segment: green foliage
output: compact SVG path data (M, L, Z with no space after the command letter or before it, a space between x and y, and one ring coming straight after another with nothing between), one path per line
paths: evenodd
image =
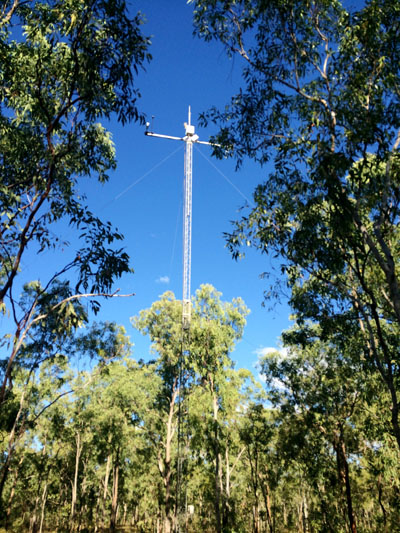
M88 529L139 529L149 533L162 524L171 526L187 519L188 533L200 531L224 531L294 533L305 529L338 533L349 531L345 482L347 465L354 514L359 531L395 531L398 523L399 471L399 452L387 429L389 422L383 415L390 399L375 375L365 376L356 364L350 369L344 352L339 354L334 345L317 341L305 349L292 343L288 354L272 353L260 360L261 372L267 383L265 398L254 385L246 369L234 370L224 341L210 343L209 350L221 363L197 371L191 366L195 358L186 360L182 373L190 372L184 391L178 391L177 370L166 339L157 325L165 323L173 346L171 317L177 316L177 335L182 336L182 305L169 293L139 315L137 322L160 336L157 346L165 350L149 365L132 360L131 345L123 330L114 324L97 324L70 346L99 360L89 371L71 372L67 357L59 355L43 362L39 373L33 374L21 369L14 374L13 404L18 413L17 420L13 419L14 435L9 428L0 428L2 461L9 469L3 492L4 522L8 531L24 531L39 527L43 516L43 528L69 530L83 526ZM201 314L192 313L193 332L202 319L205 330L212 325L213 319L204 321L204 316L224 317L223 309L231 308L232 302L221 302L215 289L205 285L196 295L212 294ZM178 515L178 468L188 504L194 506L194 515ZM190 344L194 353L204 353L203 340L200 336ZM239 324L245 317L239 313Z
M90 291L99 292L110 289L112 278L128 270L126 254L106 248L103 243L110 244L121 236L87 210L78 197L76 191L77 179L94 175L102 182L108 179L107 171L115 167L115 153L110 134L98 121L115 113L120 121L143 120L136 106L139 93L134 84L134 75L149 57L147 52L148 42L140 33L141 15L128 19L124 1L62 2L51 1L27 5L16 2L12 20L19 28L11 33L6 23L2 32L1 142L0 147L1 160L2 251L6 272L1 298L8 294L25 249L34 243L40 251L56 246L57 242L50 229L51 224L64 217L81 231L86 247L78 252L73 266L80 270L80 280L86 291L96 269L96 277Z
M13 372L19 372L18 364L34 372L44 360L54 357L67 346L75 331L89 319L80 299L84 296L89 297L91 308L96 313L101 306L96 297L111 296L114 281L125 273L132 272L128 255L119 244L123 236L108 222L104 222L89 210L79 192L81 179L94 178L103 183L117 164L111 133L100 123L114 116L122 123L145 120L136 105L140 94L136 84L136 74L150 58L148 51L149 41L141 32L142 18L140 13L130 17L125 0L51 0L26 3L17 0L4 3L0 16L0 297L2 311L8 314L4 343L9 348L1 368L0 403L3 409L11 395ZM43 272L27 275L21 267L27 253L45 253L68 245L61 236L67 225L78 235L79 244L67 264L56 265L43 283Z
M194 1L196 31L207 40L216 39L223 44L229 56L237 54L244 60L243 77L244 86L223 111L213 109L203 115L203 122L217 122L222 130L215 140L241 163L245 156L274 167L254 192L255 207L238 222L226 241L234 257L239 256L242 245L246 244L280 259L280 270L290 291L290 302L305 340L310 332L307 319L319 324L320 339L333 339L341 351L345 337L356 336L366 361L365 370L374 365L392 397L392 430L400 447L399 404L398 396L399 374L398 345L400 318L400 296L398 230L399 212L399 90L400 84L399 5L392 1L371 1L358 11L350 12L339 2L311 1Z

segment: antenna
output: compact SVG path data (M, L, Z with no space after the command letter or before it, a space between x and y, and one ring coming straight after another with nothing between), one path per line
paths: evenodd
M189 105L188 112L188 123L184 122L185 132L185 137L178 137L155 133L148 130L148 125L144 135L166 139L184 141L185 145L184 174L184 197L183 220L183 285L182 308L182 325L184 329L189 329L191 318L191 253L192 231L192 172L193 144L196 143L206 145L212 145L212 143L200 141L198 136L195 132L195 127L191 123L191 108Z

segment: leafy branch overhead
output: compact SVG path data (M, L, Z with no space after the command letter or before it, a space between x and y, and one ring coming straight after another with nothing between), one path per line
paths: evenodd
M115 114L122 123L133 120L144 121L137 107L137 100L140 95L135 83L135 75L150 57L147 49L150 41L141 34L141 14L129 19L124 1L73 1L28 3L15 1L10 11L3 12L0 54L0 100L1 104L0 127L0 201L1 205L0 246L3 267L0 300L9 295L27 248L43 251L56 246L59 240L54 238L51 225L65 217L71 225L80 228L82 215L86 222L85 243L91 254L78 254L76 264L81 273L81 283L88 284L91 273L90 263L100 271L92 288L95 292L109 290L113 278L128 270L128 256L120 250L115 253L102 245L102 241L110 243L121 236L88 212L77 193L77 180L93 176L102 182L108 180L108 172L116 166L115 152L110 133L98 122Z
M115 149L111 135L101 122L116 117L119 122L145 121L137 103L140 93L136 84L137 74L151 58L148 49L150 42L141 32L143 20L140 12L132 17L124 0L56 0L29 2L4 2L0 11L0 303L2 312L8 313L7 331L3 341L4 354L1 361L0 405L4 407L13 387L14 374L20 367L34 373L44 361L54 358L78 328L89 320L82 301L85 297L95 314L100 308L99 297L113 297L119 292L113 289L114 281L132 270L129 257L121 244L123 237L119 231L90 211L80 192L82 181L91 178L104 183L116 165ZM69 246L64 236L67 226L74 231L80 242L61 266L56 263L61 259L54 254L50 257L55 264L49 274L26 268L35 253L42 253Z
M322 339L333 338L340 345L351 332L362 331L364 356L372 363L391 394L393 431L400 447L399 402L397 391L400 377L400 364L396 339L400 331L400 293L398 231L400 216L400 66L400 7L397 1L373 0L357 11L350 11L339 1L255 1L244 0L220 1L194 0L196 32L207 40L216 39L223 44L229 56L239 55L243 61L243 87L223 110L213 109L203 115L203 123L216 122L221 127L216 142L230 150L240 164L248 156L268 168L265 181L256 188L254 195L256 207L238 221L226 241L234 257L238 257L243 244L252 245L263 253L270 253L281 259L281 271L291 292L290 301L306 341L308 334L307 320L319 323Z

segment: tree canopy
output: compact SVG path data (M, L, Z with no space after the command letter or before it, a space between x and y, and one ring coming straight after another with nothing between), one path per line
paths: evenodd
M400 9L397 2L372 0L358 11L349 11L340 1L216 1L194 0L196 32L206 40L216 39L223 44L229 56L239 55L243 60L243 87L223 110L213 109L203 115L203 122L214 121L221 127L217 142L241 162L248 156L271 169L254 194L255 207L239 220L227 240L233 255L238 258L243 244L252 245L264 253L274 254L281 259L281 270L291 291L290 302L302 327L304 341L314 338L307 326L307 320L318 322L322 339L336 335L335 342L341 343L345 337L361 331L364 356L372 362L392 395L392 429L400 447L398 386L399 380L398 334L400 322L398 225L399 221L399 89L400 85L399 54Z
M1 258L0 299L2 311L10 314L12 325L7 333L11 340L9 353L2 361L0 404L5 401L8 389L12 390L12 370L18 360L33 369L40 359L52 356L56 343L88 319L80 300L83 295L89 295L93 311L100 309L96 296L111 295L114 280L131 270L128 254L118 243L123 239L119 231L90 211L79 192L79 180L91 178L104 182L116 164L115 151L111 135L100 121L115 115L120 122L144 121L136 102L140 95L136 82L136 75L150 57L148 50L149 40L141 32L142 17L139 13L130 19L124 0L54 1L4 2L0 17L0 253ZM27 280L21 266L26 253L43 253L69 246L61 234L66 226L75 229L80 240L78 249L71 251L67 264L56 264L50 278L39 283L40 272ZM43 354L38 358L28 359L27 337L32 334L37 351Z

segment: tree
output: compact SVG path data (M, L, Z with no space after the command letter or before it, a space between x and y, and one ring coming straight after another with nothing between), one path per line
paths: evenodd
M240 298L235 299L232 303L220 301L221 293L217 292L211 285L202 285L196 293L196 298L193 308L197 321L193 322L190 334L192 344L190 353L194 366L203 386L207 388L211 401L212 417L207 428L208 442L212 451L211 456L215 467L214 476L214 490L215 530L219 533L232 527L230 501L230 481L227 472L225 487L223 481L223 451L226 450L226 473L229 469L229 455L226 435L224 435L224 426L229 418L234 418L235 411L240 409L239 394L243 381L249 378L249 373L243 372L243 376L232 372L233 362L230 355L235 343L242 337L247 315L249 311ZM221 422L221 415L225 420Z
M400 7L391 0L371 0L358 12L350 12L338 1L251 0L227 1L194 0L196 30L205 40L218 39L231 57L239 54L245 63L243 74L245 86L222 112L214 109L203 115L203 123L212 120L222 125L216 143L236 157L239 165L247 155L263 165L272 160L274 167L263 184L257 187L254 196L256 206L237 223L227 240L233 255L238 258L242 244L255 246L263 253L271 253L281 258L281 269L291 290L290 302L301 325L307 318L320 323L322 338L335 331L338 337L361 330L364 354L375 366L391 396L392 431L400 447L399 404L399 373L398 340L400 321L400 295L398 229L400 211L399 164L400 121L399 106Z
M161 385L155 407L156 415L148 430L156 449L158 466L164 488L163 506L164 510L164 532L169 533L178 518L178 504L180 467L173 469L177 459L177 446L174 446L178 437L180 418L185 417L186 406L182 400L184 394L189 395L195 390L197 380L209 389L211 400L211 438L210 442L213 452L211 456L214 466L216 530L221 532L222 484L221 433L222 429L218 416L223 400L221 390L230 386L224 383L225 379L232 380L232 385L242 381L240 377L229 376L225 371L233 365L229 355L235 343L242 335L248 311L240 297L230 302L220 302L221 294L210 285L202 285L196 292L193 303L193 308L189 337L182 328L182 303L176 300L171 292L166 293L148 309L141 311L139 316L133 318L133 324L140 331L149 336L153 344L153 351L158 354L157 364L157 373L161 378ZM186 391L182 391L184 383Z
M90 296L92 308L97 311L100 306L95 296L110 295L114 280L130 270L128 254L121 248L114 247L123 236L107 222L103 222L88 209L78 190L79 180L93 176L101 182L108 180L108 172L116 166L115 152L110 133L99 122L115 115L122 123L144 119L137 107L138 92L134 77L149 57L147 50L150 41L139 31L142 20L140 13L129 19L125 0L82 0L22 2L5 2L0 15L0 206L0 252L1 260L0 283L0 304L12 317L10 352L3 360L0 400L2 407L12 386L12 373L19 351L32 327L43 327L44 321L62 323L74 329L85 317L70 321L76 311L76 302L85 295ZM23 279L22 262L27 253L42 253L67 245L57 233L61 221L76 230L80 238L80 249L73 251L70 260L57 268L43 286L34 280ZM23 304L18 293L27 281ZM49 294L53 295L44 312L42 304ZM59 280L66 273L70 281Z
M279 462L276 457L270 458L270 450L273 439L274 429L273 411L269 409L265 409L261 403L254 403L249 406L247 415L240 427L240 437L246 451L246 458L248 462L248 475L250 479L250 484L254 499L254 529L255 533L260 531L259 519L260 511L260 500L262 496L267 525L266 531L273 533L274 529L274 523L271 508L271 486L274 477L272 471L279 469Z
M379 507L385 508L389 499L395 495L395 485L390 482L382 489L376 490L377 471L382 475L378 449L385 447L387 429L382 426L391 424L382 414L382 405L389 400L387 392L375 374L360 371L361 360L349 364L349 355L328 342L315 341L312 346L290 345L286 354L276 352L265 356L260 361L262 374L265 378L270 399L280 412L276 417L280 426L280 446L287 462L295 472L301 473L303 492L304 521L310 529L353 532L367 528L371 530L378 529L382 522ZM396 513L383 515L385 527L390 529L398 518ZM348 340L347 351L353 350L352 341ZM391 495L388 499L382 498L383 492ZM366 509L373 511L367 520ZM391 453L387 448L384 453L388 458ZM382 421L377 424L375 417Z
M147 431L155 448L157 463L163 486L164 529L165 533L170 533L174 527L173 523L176 518L174 511L175 504L173 491L175 474L174 469L174 444L177 432L180 393L182 384L181 379L182 343L181 304L176 300L171 292L167 292L156 302L149 309L141 311L138 317L133 318L133 326L143 334L148 334L153 344L153 351L159 354L156 364L156 371L161 379L154 407L154 416L148 420L149 426Z
M29 389L22 379L28 372L21 370L22 377L15 383L15 394L25 394L25 404L13 442L5 436L1 451L7 462L0 471L5 482L4 498L5 526L13 531L22 530L29 525L29 531L36 532L56 525L66 531L77 531L83 528L115 530L138 503L152 483L147 471L153 474L151 462L147 461L149 445L145 437L144 424L153 405L159 382L152 366L138 363L131 358L131 345L122 328L112 324L96 324L85 336L79 339L79 348L99 362L89 371L74 373L68 369L66 355L45 362L35 380L31 378ZM4 466L8 467L8 476L3 476Z

